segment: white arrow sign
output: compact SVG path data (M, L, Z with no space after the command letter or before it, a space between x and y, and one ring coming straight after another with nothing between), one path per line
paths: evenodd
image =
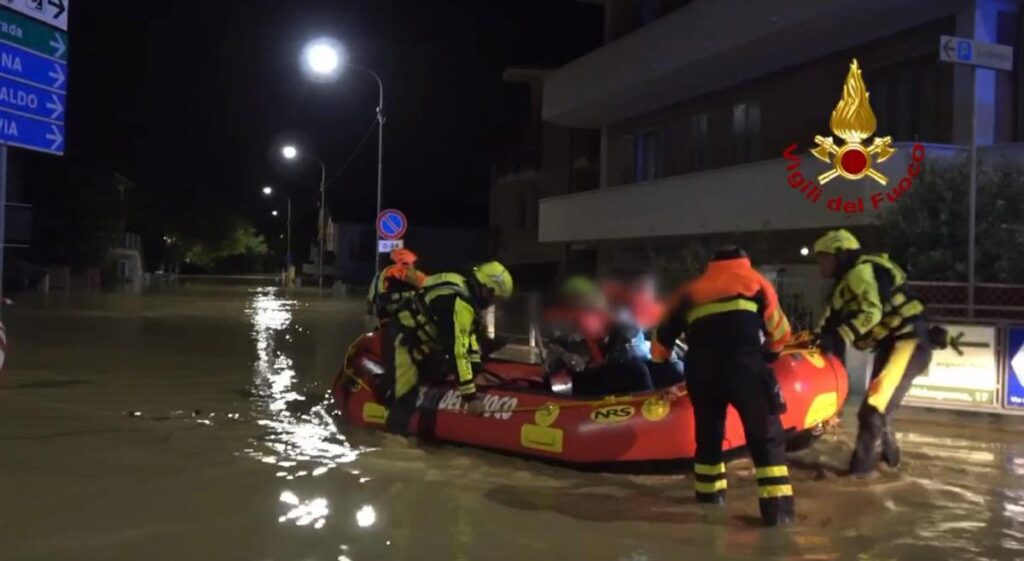
M52 87L56 89L60 87L64 82L66 80L66 76L60 66L60 65L55 63L52 70L48 73L49 77L54 80Z
M46 108L52 110L53 112L50 117L52 119L57 119L60 114L64 112L64 106L60 102L59 98L55 94L51 94L51 101L46 101Z
M1011 360L1011 366L1019 383L1024 387L1024 346L1022 346L1016 353Z
M67 13L69 0L0 0L0 6L4 6L50 25L57 27L63 30L67 30Z
M46 134L45 138L52 141L53 143L49 149L56 151L62 143L64 139L60 131L55 125L51 125L51 133Z
M56 58L62 58L66 50L67 46L64 42L60 33L54 33L54 38L48 44L55 49L53 56Z

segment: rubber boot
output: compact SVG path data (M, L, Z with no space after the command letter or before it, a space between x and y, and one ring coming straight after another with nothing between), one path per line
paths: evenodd
M892 429L887 418L883 430L881 440L881 458L889 467L894 469L899 467L901 460L901 456L900 449Z
M870 474L875 468L879 459L877 451L885 426L885 417L879 413L872 407L865 404L858 413L859 426L849 467L849 475L855 477L864 477Z
M777 526L790 525L795 522L795 513L794 498L791 494L790 496L778 497L758 500L763 524L766 526Z

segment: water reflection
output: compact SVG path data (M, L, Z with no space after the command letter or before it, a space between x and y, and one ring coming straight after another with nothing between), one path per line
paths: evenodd
M374 507L370 505L363 505L356 513L356 517L357 525L362 528L370 527L376 522L377 516Z
M307 398L298 391L295 364L293 357L295 344L292 332L301 333L303 329L295 323L294 312L299 304L296 300L281 297L276 288L259 288L252 291L246 314L251 324L256 353L254 368L254 381L258 422L266 431L258 446L246 451L261 461L282 468L275 475L288 480L308 476L318 476L341 464L353 462L361 451L350 445L344 436L339 434L326 409L319 405L310 407L304 415L289 406L303 403Z
M294 521L295 526L304 526L312 524L315 529L321 529L326 523L326 519L329 512L328 503L325 498L319 497L303 502L292 491L284 491L280 496L280 501L289 507L288 512L279 518L279 522Z

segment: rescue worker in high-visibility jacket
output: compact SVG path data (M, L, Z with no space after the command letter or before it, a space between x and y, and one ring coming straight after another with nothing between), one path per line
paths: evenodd
M877 465L879 457L892 467L898 466L900 459L899 449L889 424L889 417L896 411L915 377L925 370L930 362L932 351L924 304L907 290L905 272L885 255L864 253L857 238L844 228L827 232L815 242L814 249L822 277L836 280L817 337L821 350L842 357L848 344L860 350L876 352L870 382L865 399L858 412L859 429L849 468L851 475L862 476L872 471ZM942 338L947 334L940 328ZM937 345L944 348L944 340Z
M417 255L408 249L401 248L391 252L390 257L393 263L378 272L371 285L367 298L368 312L376 317L380 334L380 347L381 357L384 364L394 364L395 341L399 333L395 320L399 309L408 298L413 298L426 279L426 275L415 267ZM378 391L378 399L387 404L394 400L394 376L383 376Z
M771 365L792 335L789 322L779 306L777 294L771 283L752 267L749 258L741 248L731 247L716 252L703 275L680 289L654 337L653 357L656 362L667 360L678 337L685 332L688 349L685 357L687 388L693 404L696 434L695 489L698 503L724 504L727 483L722 451L727 408L730 404L738 413L744 428L748 448L755 464L761 516L766 525L788 524L794 520L794 497L785 456L785 434L779 417L786 408Z
M419 385L443 379L450 372L456 373L459 392L470 414L481 415L484 411L483 403L477 394L474 379L481 353L478 335L480 331L480 312L498 301L509 298L513 291L513 281L510 273L501 263L491 261L473 268L470 274L442 273L428 277L415 301L417 307L399 313L400 333L396 341L394 362L391 366L395 380L395 400L389 412L386 425L389 431L399 434L407 434L409 422L415 410Z

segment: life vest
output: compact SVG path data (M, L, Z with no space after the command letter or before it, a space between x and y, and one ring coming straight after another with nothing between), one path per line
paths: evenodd
M367 297L370 308L378 318L384 320L397 315L398 309L404 300L414 296L427 277L424 274L407 265L395 264L386 267L379 272L372 283Z
M432 354L443 351L438 340L437 320L430 311L430 305L436 299L443 296L455 296L471 303L472 301L465 278L455 273L442 273L428 277L421 289L412 292L406 291L398 293L389 308L388 317L396 322L414 359L421 360Z
M917 322L924 317L925 307L923 302L908 292L906 285L907 277L905 272L884 254L862 254L833 288L822 324L822 329L835 329L858 349L863 350L873 349L880 343L890 338L902 338L914 336Z

